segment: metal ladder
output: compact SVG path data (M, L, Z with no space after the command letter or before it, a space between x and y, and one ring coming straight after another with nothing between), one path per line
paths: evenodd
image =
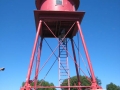
M67 39L66 38L62 41L60 37L59 41L61 41L61 43L59 47L59 83L60 87L61 85L66 78L67 80L67 85L70 86L70 79L69 72L68 59L68 55L66 51L67 49ZM70 88L67 89L70 90ZM63 48L63 46L64 46L64 47ZM65 49L66 49L66 50L65 51Z

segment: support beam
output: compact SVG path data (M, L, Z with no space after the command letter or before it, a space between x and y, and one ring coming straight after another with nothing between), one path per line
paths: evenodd
M73 38L71 38L72 51L73 51L74 60L76 63L75 64L76 72L78 80L78 86L79 86L81 85L80 80L80 76L79 75L77 63L75 51L74 47ZM81 88L79 87L78 90L81 90Z
M36 36L33 48L31 57L29 66L28 71L27 77L26 80L25 86L29 86L29 82L32 69L34 58L35 53L38 40L38 38L40 34L42 21L40 19L39 24L37 30Z
M41 37L40 46L38 49L37 59L36 66L35 78L34 87L35 85L35 90L36 90L37 82L39 70L40 62L41 53L42 47L43 37Z
M91 88L91 86L37 86L37 88ZM34 88L34 86L31 86L31 88Z
M89 67L92 79L92 83L93 89L97 89L97 85L96 80L94 75L94 71L93 70L92 65L88 52L86 44L84 38L80 25L79 21L76 22L78 29L79 33L81 38L84 49L86 56Z

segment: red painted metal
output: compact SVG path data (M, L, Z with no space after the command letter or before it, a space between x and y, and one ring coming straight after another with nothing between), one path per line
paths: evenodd
M58 11L74 11L78 9L80 1L78 0L36 0L36 6L37 10L46 10L49 11L47 10L55 11L53 10ZM62 2L62 4L58 4L55 2L60 1Z
M71 58L72 58L74 62L77 66L78 67L79 67L81 71L82 71L85 76L86 76L86 75L77 63L67 50L64 48L66 47L62 46L64 50L66 50L66 51ZM48 29L53 35L59 43L61 43L57 38L57 37L48 26L45 22L44 23ZM63 38L63 39L66 38L67 34L71 31L75 23L70 27L70 28L66 34ZM89 78L87 78L89 82L90 81L92 83ZM55 49L55 51L57 47L58 49L59 44ZM53 50L53 52L54 52L54 51Z
M38 28L35 40L33 49L32 54L30 61L30 66L29 64L28 72L25 85L28 86L29 84L30 77L32 69L34 57L35 52L37 43L38 42L38 38L40 33L42 21L40 20L38 27Z
M84 42L84 38L80 25L78 20L77 23L78 28L81 38L84 48L86 55L86 57L88 61L88 63L92 77L93 81L94 84L96 81L93 70L92 66L88 52L85 41Z
M37 86L37 88L91 88L91 86ZM33 87L34 88L32 85L31 88ZM95 90L96 90L96 89L95 88Z
M94 73L92 66L92 65L88 52L84 38L80 25L79 21L77 21L77 24L78 28L81 38L84 49L85 53L86 53L86 57L88 62L89 67L92 79L92 83L93 89L97 89L97 87L98 89L97 84Z
M88 52L85 42L80 25L81 22L85 13L86 12L74 12L78 9L80 1L81 0L36 0L36 4L37 10L34 11L35 20L36 26L36 36L35 40L31 57L30 62L29 69L28 67L28 72L25 84L20 90L31 90L33 87L34 89L41 88L67 88L70 90L70 88L76 88L79 90L80 90L83 88L87 88L95 90L95 89L102 88L97 85L94 73ZM50 59L51 57L58 48L61 45L63 48L67 53L73 60L75 64L76 72L78 80L78 85L76 86L70 86L68 83L68 86L37 86L37 81L39 72L43 69L46 64ZM92 79L92 82L90 81L92 85L90 86L80 86L82 85L80 81L79 73L78 72L78 68L80 68L83 73L84 75L84 73L80 67L77 62L76 57L73 41L73 37L75 36L78 31L79 31L86 56L90 71ZM42 66L40 70L39 71L41 53L43 38L56 38L58 42L58 44L56 47L45 62L43 66ZM31 82L30 77L31 75L34 58L34 56L36 52L36 47L38 42L38 38L41 37L40 46L38 52L38 59L36 65L35 80L33 80L35 85L33 86L30 85ZM62 39L66 38L70 38L71 39L71 43L73 52L73 58L68 51L61 43L58 38L59 38L60 33L63 29L65 30L65 34L63 38ZM87 78L88 80L90 79L88 78ZM60 2L57 2L58 1Z
M77 63L75 51L73 41L73 39L71 39L72 51L73 51L74 61L76 62L75 65L76 71L78 82L78 86L82 85L81 84L80 81L80 75L79 75ZM81 88L78 89L81 90Z
M42 20L47 23L47 24L52 30L54 34L58 37L59 35L60 29L65 28L63 29L68 30L74 22L79 21L81 22L85 13L86 12L80 12L66 11L68 12L64 11L45 11L35 10L34 12L36 27L38 27L39 21L40 20ZM54 38L55 38L51 33L51 31L50 33L48 29L43 23L42 28L42 33L43 37ZM76 27L73 27L72 29L66 37L66 38L70 38L76 35L76 34L78 30Z
M38 55L36 65L36 69L35 76L35 80L34 84L35 88L36 89L38 77L39 69L40 63L40 59L42 47L43 38L41 38L40 44L40 48L38 48Z
M78 69L77 67L79 67L81 69L77 63L74 57L74 60L72 57L66 49L64 47L63 45L63 50L64 48L68 54L69 54L72 59L73 59L77 69ZM60 43L61 43L57 38L56 36L48 26L45 22L44 23L48 29L58 41ZM63 39L66 38L67 34L72 30L74 24L73 24L66 34L63 38ZM93 84L93 82L91 87L94 87L95 85L96 90L99 86L97 84ZM80 85L80 80L78 80L78 85ZM88 81L92 82L88 79L87 77ZM83 70L82 72L84 73ZM86 76L85 73L84 75ZM84 39L84 38L83 37L83 39ZM56 49L55 48L55 50L56 50ZM74 51L74 50L73 49L73 51ZM73 54L74 54L74 53L73 52ZM77 70L77 71L78 71L79 70ZM78 78L79 78L79 77L78 76Z

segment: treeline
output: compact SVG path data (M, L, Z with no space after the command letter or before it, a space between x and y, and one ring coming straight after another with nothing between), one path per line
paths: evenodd
M109 90L120 90L120 86L118 86L114 84L111 82L110 84L106 85L106 89Z
M42 86L54 86L54 84L52 83L47 82L49 81L42 80L38 80L37 83L38 87L39 85ZM41 88L36 89L39 90L57 90L54 88L43 88L45 89ZM33 83L32 81L31 86L34 86L34 82ZM23 81L22 86L24 86L25 82L24 83Z
M80 81L82 86L90 86L91 84L89 80L84 76L80 76ZM120 90L120 86L118 86L111 82L111 83L106 85L106 90ZM54 86L54 84L52 83L50 83L46 81L42 80L38 80L37 83L37 85L44 86ZM77 78L78 77L74 76L70 78L70 86L74 86L78 84L77 79ZM68 84L68 80L66 79L62 82L61 86L67 86ZM40 88L36 90L57 90L54 88L43 88L45 89ZM96 78L97 83L100 87L102 83L100 79ZM70 90L79 90L76 88L72 88ZM34 84L32 81L31 86L34 86ZM23 87L25 83L23 81L22 85ZM67 88L63 88L65 89L61 89L64 90L68 90ZM83 88L82 90L87 90ZM90 78L89 77L89 79L90 79Z

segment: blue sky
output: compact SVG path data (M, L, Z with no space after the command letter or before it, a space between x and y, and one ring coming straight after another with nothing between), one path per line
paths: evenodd
M0 72L0 90L12 90L19 90L20 87L22 82L25 81L32 49L36 32L35 27L34 15L33 10L37 9L36 8L35 5L35 1L26 0L11 0L13 1L7 0L0 0L0 67L5 67L6 69L4 72ZM115 84L120 86L120 34L120 0L81 0L81 3L79 8L78 11L86 11L85 15L81 24L82 29L85 39L89 53L94 70L95 74L102 82L102 87L105 88L107 83L108 84L111 82L115 83ZM58 80L57 82L58 77L58 73L57 68L57 64L55 64L49 75L45 80L52 82L56 85L58 84ZM46 55L50 55L50 51L45 43L43 43L43 51L47 51L47 53L42 53L41 61L41 65L43 64L46 59ZM70 69L71 76L72 76L76 75L74 73L75 71L71 66L74 63L70 62ZM46 69L41 72L40 71L39 79L43 78L44 74L47 69ZM55 41L54 43L50 43L53 49L57 44ZM52 63L52 59L50 63L49 61L48 68ZM48 41L49 43L53 40L49 39ZM56 57L52 57L53 61ZM83 57L85 57L84 54L83 52ZM75 40L77 41L76 38L75 36ZM56 69L56 74L55 72Z

